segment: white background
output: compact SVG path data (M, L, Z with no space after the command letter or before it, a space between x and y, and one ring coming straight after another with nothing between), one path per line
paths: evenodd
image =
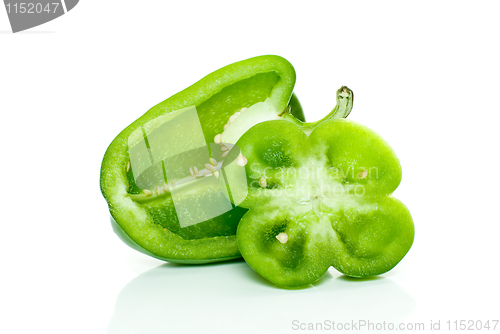
M12 35L5 11L0 7L1 216L0 333L294 333L292 322L354 321L426 323L441 321L442 332L448 320L500 320L499 262L500 110L499 2L360 2L306 1L196 2L84 0L65 16L25 32ZM165 264L129 249L112 233L107 206L99 191L99 165L107 146L120 131L154 105L199 80L202 76L230 63L261 54L278 54L290 60L297 72L296 90L309 120L317 120L334 108L336 89L345 84L355 92L354 108L349 118L377 130L395 149L403 167L403 182L394 194L410 208L416 227L415 245L395 269L377 279L360 281L346 279L333 269L319 282L305 290L281 290L265 282L243 262L193 267Z

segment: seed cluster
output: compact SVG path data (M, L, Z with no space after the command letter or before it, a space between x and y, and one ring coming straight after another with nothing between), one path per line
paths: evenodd
M221 147L222 152L223 150L222 157L223 158L225 158L228 154L230 150L230 148L222 142L222 134L217 134L214 138L214 143L219 144ZM223 130L225 131L229 126L229 125L235 121L237 117L241 115L248 108L241 108L240 111L236 112L232 115L230 117L227 123L224 125ZM245 166L247 163L247 159L240 153L236 160L236 163L240 166Z
M227 123L224 125L223 130L224 132L230 125L230 124L234 122L238 116L240 116L244 111L248 109L249 108L242 108L237 112L236 112L232 115L230 117ZM217 144L222 144L222 134L217 134L214 138L214 142ZM228 154L226 153L225 153L226 155Z
M172 189L175 185L175 182L172 182L170 187L165 183L161 186L156 186L153 190L153 191L146 189L143 190L144 195L147 197L154 196L158 196L168 192L171 187Z
M190 167L190 175L193 177L197 176L199 173L199 172L196 166L192 166L194 167Z
M213 158L209 158L209 162L203 165L206 169L200 170L195 166L189 168L190 176L177 181L172 181L169 186L165 183L161 186L157 186L152 190L144 189L143 193L145 197L158 196L168 192L178 185L180 186L191 182L199 178L213 175L218 179L220 175L219 171L223 163L219 163ZM220 145L223 152L222 158L226 157L230 151L230 149L226 144L222 143L222 133L215 135L214 140L215 143ZM224 131L233 122L234 122L239 115L248 108L244 108L230 116L229 120L224 126ZM236 163L240 166L244 167L247 163L247 159L240 153L236 159ZM266 179L264 178L258 182L264 189L267 185ZM130 161L128 161L126 167L126 172L130 171Z
M214 169L218 166L218 163L215 159L211 158L209 158L209 163L205 164L205 169L211 173L204 175L206 176L210 176L213 172L213 174L217 179L219 176L219 171Z
M223 151L222 156L222 158L225 158L228 154L230 150L225 144L221 143L221 150Z

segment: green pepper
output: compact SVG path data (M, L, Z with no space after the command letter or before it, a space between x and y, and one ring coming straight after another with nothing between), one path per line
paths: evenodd
M208 217L201 207L197 207L195 203L220 203L224 196L214 190L215 185L209 178L185 177L181 188L175 176L175 166L170 169L166 166L202 156L213 157L212 143L221 141L221 136L225 137L227 143L234 142L247 130L255 124L270 119L279 119L285 114L291 113L298 119L304 120L303 112L297 99L292 93L295 82L295 72L290 63L279 56L261 56L242 61L225 67L212 73L186 89L155 106L121 132L108 147L102 162L100 182L101 190L108 204L114 231L124 241L133 248L156 258L173 262L190 263L204 263L231 259L240 257L235 234L237 225L247 210L233 205L225 212L189 225L179 221L178 215L189 218L197 214L201 217ZM182 203L190 203L189 211L182 207ZM196 169L192 173L200 175ZM176 208L175 200L180 203Z
M240 222L237 231L238 246L245 260L255 271L278 286L287 287L298 287L310 284L322 277L331 265L347 276L363 277L381 274L390 270L404 257L411 247L414 236L414 227L411 215L405 205L391 195L401 181L401 169L399 161L391 147L376 133L364 126L345 119L338 119L333 112L323 120L313 123L305 123L288 116L281 120L268 121L255 125L238 140L237 144L247 161L246 167L248 195L240 206L249 209Z

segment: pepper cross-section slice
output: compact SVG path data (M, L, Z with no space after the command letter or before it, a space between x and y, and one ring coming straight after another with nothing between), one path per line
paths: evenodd
M249 209L240 222L237 232L238 245L245 260L257 272L275 284L285 287L299 287L312 283L322 277L331 265L348 276L361 277L382 274L395 266L405 255L411 247L414 236L413 222L407 207L391 195L401 182L401 169L399 161L391 148L378 134L364 126L344 119L329 119L317 123L313 126L285 120L269 121L257 124L242 136L237 143L248 162L246 166L248 195L240 206Z

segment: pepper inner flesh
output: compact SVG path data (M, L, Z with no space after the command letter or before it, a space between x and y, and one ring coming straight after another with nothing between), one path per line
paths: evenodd
M134 178L133 165L128 167L127 176L129 184L129 194L136 198L141 198L137 202L148 211L155 223L185 239L198 239L211 237L235 235L237 224L247 210L236 207L217 217L189 226L181 227L171 194L163 188L164 184L151 185L151 189L144 189L137 185ZM197 112L206 143L213 143L215 135L223 132L223 128L233 114L243 108L247 108L259 102L264 102L269 96L273 88L280 79L274 71L266 73L261 73L226 87L196 107ZM224 195L220 193L213 193L207 192L207 187L202 185L202 180L194 179L182 192L193 201L203 201L204 205L210 205L211 200L217 206L217 198ZM155 193L156 187L160 187L161 196L144 196L144 193ZM189 215L197 215L195 206ZM173 180L169 180L165 176L165 183L170 184ZM164 170L164 165L159 167ZM191 129L185 129L188 133Z

